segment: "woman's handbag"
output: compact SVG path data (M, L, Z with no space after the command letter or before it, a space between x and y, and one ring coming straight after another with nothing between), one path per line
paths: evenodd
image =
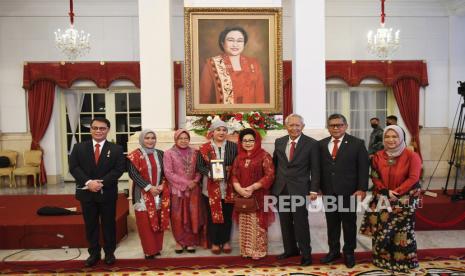
M251 213L255 212L259 209L257 199L252 195L251 197L247 198L240 196L236 196L234 199L234 210L239 213Z

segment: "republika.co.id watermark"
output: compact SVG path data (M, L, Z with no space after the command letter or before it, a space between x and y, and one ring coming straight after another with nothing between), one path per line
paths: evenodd
M379 196L377 201L372 202L373 196L372 194L365 196L364 200L357 196L336 196L328 195L320 196L315 200L310 200L310 196L284 195L278 197L270 195L266 195L264 198L264 212L295 212L297 208L305 206L309 213L310 212L364 212L369 209L374 212L378 212L384 210L391 212L394 208L422 208L423 204L422 196L414 199L407 197L402 197L394 201L389 200L389 198L385 196Z

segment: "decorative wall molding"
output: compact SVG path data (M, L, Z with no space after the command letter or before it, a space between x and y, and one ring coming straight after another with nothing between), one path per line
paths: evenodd
M36 81L41 80L50 80L62 88L70 88L75 80L91 80L100 88L108 88L113 81L122 79L132 81L136 87L140 88L140 62L79 62L75 63L55 62L33 62L31 63L25 63L23 71L23 88L29 90Z
M386 62L382 61L326 61L326 79L335 78L339 78L343 80L351 86L358 86L363 79L372 78L379 79L385 86L391 86L398 80L404 78L415 78L423 87L428 85L427 64L422 61L390 61Z

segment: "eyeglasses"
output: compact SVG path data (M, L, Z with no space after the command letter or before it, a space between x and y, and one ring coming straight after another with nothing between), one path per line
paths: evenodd
M255 140L251 140L253 139L249 140L242 140L242 143L245 143L243 144L248 143L255 143Z
M93 126L90 128L94 131L99 131L97 130L104 131L105 131L109 128L105 127L99 127Z
M331 124L327 126L330 128L334 128L332 129L337 128L343 128L341 127L345 126L345 124Z
M188 141L191 139L187 137L181 137L179 138L178 139L178 140L187 141Z

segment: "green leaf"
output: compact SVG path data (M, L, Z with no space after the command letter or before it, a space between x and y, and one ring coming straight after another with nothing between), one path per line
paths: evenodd
M192 131L198 135L206 137L208 132L208 130L206 129L192 129Z
M263 139L266 135L266 130L262 129L255 129L260 135Z

